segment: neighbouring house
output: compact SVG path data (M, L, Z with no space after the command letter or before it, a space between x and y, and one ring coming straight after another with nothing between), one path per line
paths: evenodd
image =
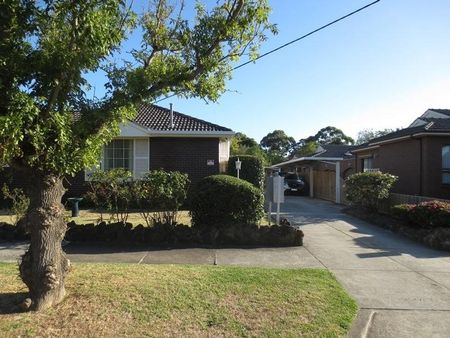
M355 167L358 172L369 171L379 171L388 173L398 176L398 180L392 190L396 194L415 195L435 198L450 199L450 109L429 109L408 127L374 139L353 149Z
M120 135L104 147L99 165L94 169L85 170L67 181L68 191L64 197L81 196L86 192L91 173L96 169L107 170L118 168L124 168L132 171L134 179L138 179L150 170L162 169L183 172L188 174L193 185L203 177L224 172L229 158L230 148L230 141L234 133L231 129L165 108L155 105L141 105L135 120L120 125ZM13 182L17 186L22 186L21 182Z
M295 172L305 180L307 189L309 189L308 193L310 197L320 198L338 203L343 203L345 199L342 187L344 181L350 174L354 173L354 156L350 151L356 147L349 145L334 145L330 144L319 146L316 152L310 156L297 158L273 165L268 169L279 169L286 172Z

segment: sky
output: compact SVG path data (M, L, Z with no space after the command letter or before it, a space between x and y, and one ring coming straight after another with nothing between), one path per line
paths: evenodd
M341 129L348 135L356 138L358 131L365 129L378 129L406 127L429 108L450 108L450 19L450 0L382 0L373 6L320 32L235 71L227 86L230 91L224 94L217 103L206 104L203 100L170 98L157 104L166 107L172 102L175 110L242 132L258 141L274 129L281 129L297 140L313 135L320 129L327 126L334 126ZM279 32L277 36L270 36L260 49L261 54L315 29L371 2L370 0L269 0L272 8L271 22L277 24ZM140 44L137 39L132 38L127 44Z

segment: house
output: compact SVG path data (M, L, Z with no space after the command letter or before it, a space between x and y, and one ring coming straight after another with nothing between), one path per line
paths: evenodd
M356 147L349 145L336 145L330 144L319 146L315 153L306 157L294 158L290 160L271 166L270 169L278 169L288 172L294 172L303 177L309 190L309 196L323 199L339 203L344 202L344 195L342 187L345 178L354 172L354 156L350 151Z
M395 194L416 195L437 198L450 199L450 109L429 109L421 116L412 122L408 127L374 139L353 149L355 167L358 172L377 170L398 176L398 180L392 190Z
M139 179L150 170L162 169L187 173L193 185L203 177L224 172L229 158L230 148L230 140L235 133L230 129L168 109L155 105L141 105L134 120L120 125L120 135L109 144L104 146L100 162L96 169L108 170L116 168L124 168L131 171L135 179ZM94 169L90 169L80 173L66 182L67 190L65 197L82 196L86 191L88 186L87 182ZM13 185L20 187L23 180L16 179Z

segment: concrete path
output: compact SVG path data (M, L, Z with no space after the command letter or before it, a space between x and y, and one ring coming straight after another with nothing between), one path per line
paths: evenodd
M359 304L360 311L349 336L356 337L450 337L450 253L430 249L385 230L341 213L339 206L323 201L300 197L288 197L282 209L286 217L298 224L305 233L304 248L326 268L332 271L340 282Z
M121 247L82 245L69 245L65 247L70 259L76 262L125 262L143 264L155 264L162 263L234 265L292 268L313 267L326 268L332 271L341 283L360 305L360 312L349 335L351 337L450 337L450 253L432 250L382 229L341 213L341 207L328 202L301 197L289 196L282 208L284 215L297 224L305 233L304 247L286 248L217 249L198 248L192 249L161 249L144 246L137 246L125 249ZM14 243L0 242L0 261L16 262L26 247L26 243Z

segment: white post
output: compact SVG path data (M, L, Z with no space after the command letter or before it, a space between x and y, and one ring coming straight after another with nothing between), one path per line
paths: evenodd
M310 197L313 198L314 198L314 173L313 168L311 165L309 168L310 180L309 185L310 183Z
M237 160L235 163L235 165L237 173L237 177L239 180L240 176L240 171L242 162L239 160L239 156Z
M269 211L268 213L269 217L268 216L269 227L271 224L272 208L272 203L270 200L269 205Z
M276 225L279 225L280 223L280 201L278 198L277 205L277 210L276 221Z
M338 203L338 205L341 201L341 187L340 170L340 161L337 161L336 164L336 203Z

